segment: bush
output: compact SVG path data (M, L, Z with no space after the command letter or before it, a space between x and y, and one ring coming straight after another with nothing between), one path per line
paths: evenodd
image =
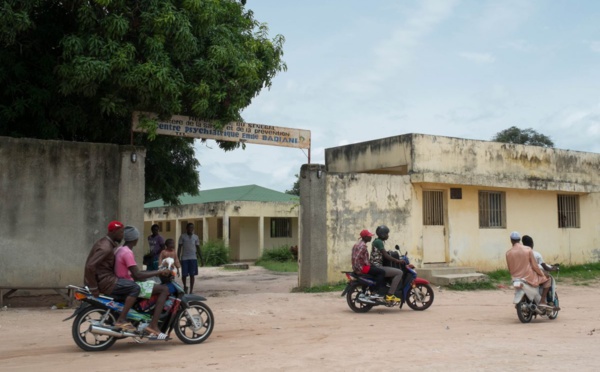
M229 253L229 247L226 246L222 240L215 240L205 243L201 248L202 256L205 261L205 266L219 266L230 262Z
M265 249L259 261L270 261L281 262L296 261L291 252L289 246L282 246L278 247L269 249Z

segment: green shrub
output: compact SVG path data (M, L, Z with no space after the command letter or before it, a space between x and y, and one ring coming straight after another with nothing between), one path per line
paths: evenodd
M229 253L229 247L226 246L222 240L213 240L204 244L201 248L202 255L205 261L205 266L219 266L230 262Z
M290 250L289 246L282 246L278 247L264 250L262 255L258 262L263 261L270 261L281 262L296 261L293 256Z

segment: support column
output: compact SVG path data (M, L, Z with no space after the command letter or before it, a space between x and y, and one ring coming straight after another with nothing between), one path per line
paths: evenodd
M259 218L258 225L258 257L261 257L263 253L264 247L264 216L261 215Z
M222 225L223 223L223 239L225 246L229 247L229 221L229 216L227 212L225 212L223 216Z
M181 228L179 219L176 218L174 221L175 229L175 241L176 251L178 251L179 243L179 239L181 235Z
M207 243L209 239L209 228L208 219L205 217L202 218L203 226L203 233L202 240L203 244Z

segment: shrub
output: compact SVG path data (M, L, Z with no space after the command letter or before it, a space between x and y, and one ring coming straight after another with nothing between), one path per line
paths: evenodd
M219 266L230 262L229 253L229 247L226 246L222 240L214 240L206 243L201 247L202 255L205 261L205 266Z
M296 261L292 254L289 246L282 246L278 247L269 249L265 249L259 261L272 261L281 262Z

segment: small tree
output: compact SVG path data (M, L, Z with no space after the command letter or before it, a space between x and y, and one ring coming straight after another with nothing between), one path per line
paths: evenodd
M292 189L288 190L285 191L286 194L297 195L295 196L300 196L299 181L299 175L297 174L295 174L296 180L293 185Z
M553 141L549 137L534 130L532 128L522 129L513 126L509 128L499 132L492 138L492 141L536 146L547 147L553 147L554 145Z

